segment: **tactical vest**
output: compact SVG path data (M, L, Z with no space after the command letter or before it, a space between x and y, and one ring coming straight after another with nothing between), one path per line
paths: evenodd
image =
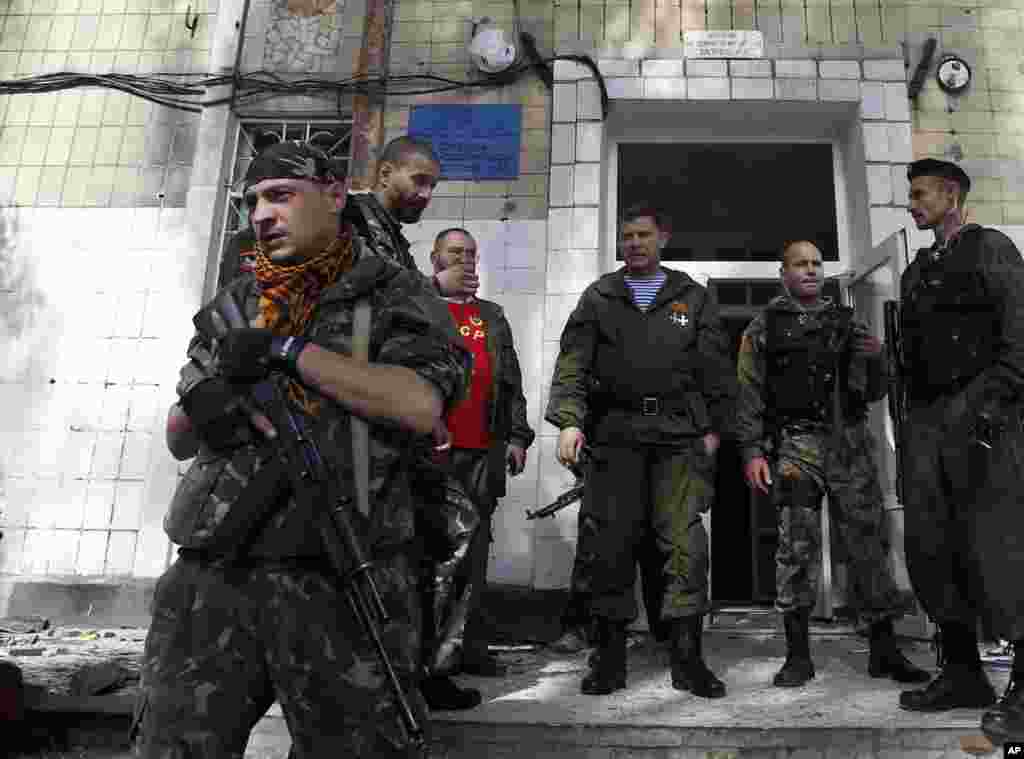
M901 308L901 327L904 347L903 356L909 376L909 396L913 399L928 401L942 394L955 393L995 360L996 340L1001 332L999 315L978 268L976 252L982 230L978 227L963 232L954 249L959 256L949 251L937 261L931 261L930 251L922 253L916 281L912 282Z
M798 421L833 422L833 400L838 380L844 418L851 418L856 413L846 385L850 360L849 341L853 309L835 305L815 313L769 308L765 310L766 344L766 417L776 427Z

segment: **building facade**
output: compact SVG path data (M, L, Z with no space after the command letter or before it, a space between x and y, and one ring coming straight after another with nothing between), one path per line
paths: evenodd
M551 501L569 482L553 456L557 432L541 419L561 328L584 287L615 265L616 214L641 191L672 207L677 255L668 263L715 287L734 332L765 301L777 273L775 233L803 237L810 228L830 241L825 271L862 311L893 295L901 255L893 242L907 227L905 166L917 157L957 159L975 181L969 202L973 219L1024 239L1024 11L1017 2L794 0L523 0L515 2L393 0L11 0L0 13L0 80L49 72L189 73L272 72L333 81L387 73L389 92L360 95L291 94L183 112L105 88L0 96L0 278L5 348L0 393L4 416L0 465L0 615L27 583L149 582L173 556L160 522L183 466L169 457L162 431L196 307L218 282L226 235L243 224L234 193L257 130L298 137L354 135L345 145L358 185L366 186L379 147L408 128L412 108L429 104L514 104L523 107L518 179L441 182L421 223L405 229L423 269L436 231L463 225L479 239L482 295L504 305L515 334L532 424L540 433L524 474L514 480L496 515L492 580L546 589L567 586L575 545L575 507L550 520L526 522L523 510ZM607 93L607 114L594 72L576 61L554 61L551 89L531 70L510 84L398 96L397 77L416 73L480 83L467 51L475 23L485 17L506 30L531 33L542 55L587 55L597 63ZM764 37L763 57L731 60L684 58L684 32L757 29ZM759 582L757 534L768 522L743 491L721 497L714 513L743 516L748 582L723 596L754 600ZM971 67L972 83L964 95L948 96L935 83L935 63L954 53ZM915 103L907 90L930 38L937 48ZM712 518L713 551L732 548ZM928 238L908 229L910 252ZM875 410L881 436L885 434L884 403ZM205 99L233 95L227 84Z

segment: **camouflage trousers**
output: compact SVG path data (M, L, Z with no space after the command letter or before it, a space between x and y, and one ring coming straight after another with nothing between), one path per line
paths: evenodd
M579 531L573 581L574 591L585 597L590 615L628 622L638 615L635 593L637 564L642 551L656 551L663 578L661 614L666 619L703 614L708 611L708 538L700 515L710 507L714 484L714 459L706 454L702 439L697 439L685 449L652 446L620 447L596 447L586 475L587 486L579 516Z
M275 700L280 703L293 742L292 757L413 757L415 752L404 748L395 703L373 649L342 593L317 568L269 567L223 569L181 557L161 577L155 591L153 617L145 645L142 672L142 690L136 716L139 727L139 756L143 759L242 759L251 730ZM374 578L393 621L380 634L420 724L426 727L426 706L414 684L419 609L408 558L400 554L379 563Z
M889 541L884 517L883 498L875 466L875 441L865 422L846 426L834 443L831 431L806 431L782 430L773 464L772 500L776 509L779 541L776 553L776 608L783 612L815 605L822 558L821 508L823 495L828 495L831 541L836 558L846 564L848 571L847 603L867 623L907 613L913 602L911 594L899 588L890 572Z

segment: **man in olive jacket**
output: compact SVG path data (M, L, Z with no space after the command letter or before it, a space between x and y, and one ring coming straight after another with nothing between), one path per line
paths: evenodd
M714 457L734 399L735 374L713 296L685 273L661 268L660 256L670 234L666 217L646 204L630 208L623 216L621 241L626 267L604 276L587 288L564 328L545 418L561 430L557 454L562 464L575 463L582 445L589 443L593 453L585 474L588 486L579 517L576 580L596 623L598 654L580 689L587 694L607 694L626 686L626 625L637 615L634 588L636 559L649 529L654 531L666 578L662 615L671 625L673 687L705 697L723 697L726 688L704 664L701 651L702 616L708 611L708 542L700 515L710 507L714 477Z
M466 291L445 299L465 346L475 356L468 396L447 415L446 423L451 436L450 467L476 506L480 521L466 557L462 577L470 589L462 651L462 672L490 677L504 674L504 669L488 651L487 631L481 612L480 603L485 585L489 545L492 540L491 521L498 499L506 494L506 471L514 477L525 468L527 452L536 435L527 422L527 405L522 389L522 376L510 326L499 304L475 297L476 286L470 286ZM474 274L479 256L476 242L470 233L460 228L451 228L438 233L431 255L435 276L454 266L462 266Z

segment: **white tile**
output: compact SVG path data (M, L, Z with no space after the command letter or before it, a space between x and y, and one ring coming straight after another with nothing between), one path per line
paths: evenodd
M64 448L61 453L62 471L66 477L83 477L88 475L91 464L93 451L95 446L97 433L90 430L79 430L72 428L67 437Z
M571 163L575 161L575 141L576 127L575 123L557 123L552 125L551 158L552 164L560 164Z
M607 78L618 77L635 77L640 75L640 61L636 60L614 59L598 59L598 67L603 76Z
M543 294L545 283L545 272L532 269L506 269L501 275L503 282L503 298L509 294L524 293Z
M162 528L157 527L143 529L138 532L135 554L135 560L132 570L132 575L136 577L158 577L168 568L168 550L171 544Z
M105 569L106 576L122 576L130 574L134 565L137 534L133 530L124 532L110 532Z
M682 78L649 78L643 80L643 98L648 99L658 99L681 100L686 98L687 88L687 80Z
M109 382L120 384L127 384L131 382L139 365L138 358L139 340L131 338L114 338L109 341L108 365L107 378Z
M913 159L912 134L910 123L888 124L889 152L889 160L894 163L910 163Z
M575 83L555 83L553 89L553 122L575 122L577 117L577 96Z
M573 209L573 227L572 244L567 247L578 249L588 249L597 248L599 244L600 212L599 207L578 207Z
M889 125L882 123L863 123L862 128L866 161L881 162L888 162L890 158L889 137Z
M853 79L821 79L819 82L819 98L823 101L860 101L861 97L860 81Z
M573 204L578 206L585 205L596 205L600 202L601 192L601 171L602 165L598 163L578 163L574 165L573 184Z
M573 205L572 195L573 191L573 175L574 165L552 165L550 169L550 183L549 194L551 208L562 207L569 207Z
M575 308L579 300L579 295L547 295L545 305L544 341L559 341L566 322L569 316Z
M687 99L692 100L728 100L730 96L729 80L725 78L687 78Z
M547 273L547 294L580 294L601 275L600 255L597 249L587 251L569 250L558 250L550 252Z
M164 384L176 381L177 372L185 362L182 357L182 352L179 346L183 341L175 341L154 339L137 340L136 364L133 374L134 382L144 384Z
M0 544L0 573L9 574L20 574L22 570L22 562L24 553L25 537L26 530L22 529L10 529L5 526L4 537Z
M859 62L855 61L835 60L823 60L819 62L819 74L822 79L851 79L858 80L862 77Z
M577 80L592 76L591 70L583 64L575 61L563 60L556 60L554 63L554 78L555 82L574 82Z
M774 83L772 79L760 78L732 78L732 100L751 100L772 99L774 95Z
M604 116L601 102L600 89L596 81L592 79L577 82L578 103L577 108L577 120L603 120Z
M864 78L869 80L896 81L906 82L907 76L907 70L903 60L866 60L863 62L864 74Z
M686 61L686 77L724 77L728 76L727 65L727 61L723 60L703 60L691 59Z
M899 164L890 166L893 192L893 202L897 205L904 205L908 202L908 198L910 187L910 183L907 177L907 166L903 164Z
M575 160L581 162L600 162L602 158L604 127L602 122L578 122L576 133L576 141Z
M558 208L549 210L549 224L548 245L549 249L567 249L573 247L571 238L573 221L571 209Z
M32 528L26 531L22 565L22 572L26 574L45 574L48 568L48 559L51 549L51 541L52 531Z
M112 516L115 493L115 481L95 481L88 484L84 498L82 528L87 529L104 529L108 527Z
M78 556L80 532L72 530L54 530L49 537L47 554L47 573L61 575L75 573L77 554Z
M867 171L869 202L873 205L887 205L892 203L892 186L890 164L867 164Z
M645 78L657 77L655 78L670 78L683 76L683 59L677 59L666 60L662 59L649 59L642 62L642 76Z
M889 207L879 206L870 208L871 238L872 246L877 246L891 235L908 225L910 217L904 209Z
M541 269L545 268L547 257L547 247L548 225L546 220L538 219L508 221L506 233L506 268L520 268Z
M153 436L148 432L127 432L124 437L124 447L119 475L126 478L144 478L148 469Z
M777 78L812 78L817 77L817 66L815 61L799 59L797 60L775 60L775 72Z
M885 83L884 88L886 119L892 122L910 122L911 116L909 98L906 84L901 83Z
M609 99L643 99L645 88L644 84L645 80L637 77L635 78L616 77L607 79L605 83Z
M884 87L881 82L863 82L861 88L861 117L864 119L872 119L876 120L885 119L886 115L885 110L885 98Z
M113 512L110 526L114 529L138 529L141 524L145 484L142 480L134 481L121 480L116 483Z
M76 570L78 574L90 576L102 575L105 563L109 533L104 530L87 530L80 534L76 564Z
M124 433L100 431L96 435L96 442L90 472L93 477L102 478L114 478L118 475L124 442Z
M772 78L772 68L770 60L729 60L729 66L730 74L734 77L743 77L747 78L756 77Z

